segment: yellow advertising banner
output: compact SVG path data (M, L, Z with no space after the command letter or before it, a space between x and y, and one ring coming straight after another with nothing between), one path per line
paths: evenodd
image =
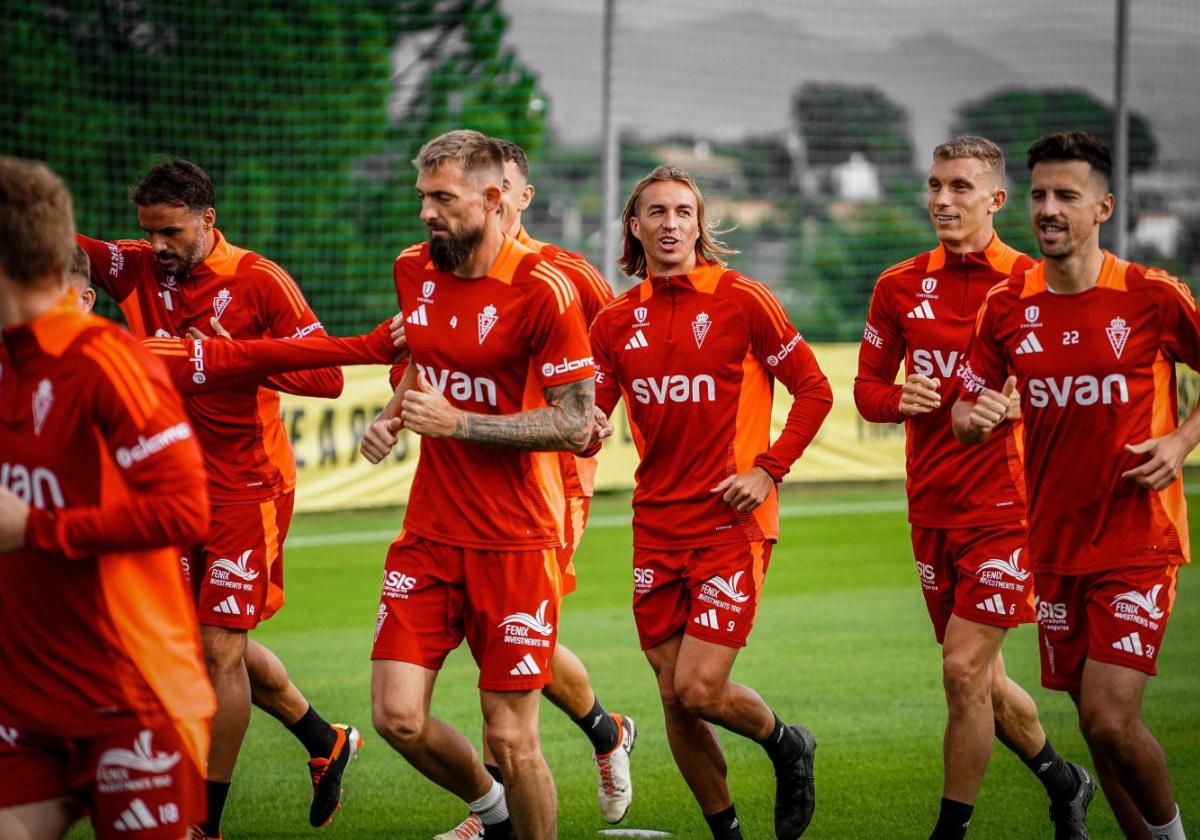
M298 476L297 511L324 511L397 505L406 501L420 448L416 436L404 431L392 456L379 465L370 465L357 450L365 429L390 397L386 368L350 367L345 368L345 390L337 401L282 395L282 414L295 451ZM904 478L904 431L901 425L883 425L864 422L853 404L853 382L857 367L858 344L815 344L812 349L833 387L834 405L818 436L786 479L790 482L835 482L898 479ZM613 421L617 431L606 444L600 458L596 479L597 489L631 489L637 457L623 408L619 408ZM1200 394L1200 374L1179 367L1179 403L1185 416ZM775 432L782 428L791 400L783 387L778 388L773 421ZM1200 463L1200 449L1189 456L1188 463Z

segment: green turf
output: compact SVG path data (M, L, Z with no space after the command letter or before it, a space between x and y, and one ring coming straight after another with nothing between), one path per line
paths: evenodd
M899 488L787 492L784 510L831 506L874 506L871 511L784 518L756 628L734 671L735 679L750 684L787 720L805 722L817 735L817 814L806 838L925 838L934 821L941 787L941 734L945 716L938 654L916 580ZM419 776L369 728L369 654L386 539L371 542L300 547L301 538L287 553L287 607L254 635L282 656L296 682L325 716L363 727L368 745L347 778L347 804L333 825L314 833L307 825L308 784L301 748L276 722L256 711L245 743L226 813L225 837L427 838L456 824L463 814L462 804ZM565 603L559 638L582 657L605 707L634 715L642 729L633 763L636 800L623 826L669 830L682 839L710 836L667 750L654 680L638 649L631 613L630 538L627 497L598 498L592 517L610 525L588 529L578 556L579 588ZM1185 820L1194 833L1200 829L1200 609L1195 570L1186 568L1159 664L1164 676L1150 682L1145 718L1166 749ZM1041 785L1009 752L998 747L984 783L969 836L1018 839L1051 837ZM542 742L557 783L562 838L593 837L603 826L595 806L595 776L586 739L560 712L543 702ZM1035 630L1030 626L1011 633L1004 650L1010 673L1035 697L1049 736L1066 757L1090 764L1068 698L1038 687ZM731 787L747 838L772 837L773 775L760 747L725 733ZM432 701L434 713L476 738L480 727L474 664L464 648L450 657ZM394 512L297 517L293 538L396 530L400 514ZM1089 818L1092 838L1119 838L1110 810L1099 795ZM1192 497L1193 523L1200 521L1200 497Z

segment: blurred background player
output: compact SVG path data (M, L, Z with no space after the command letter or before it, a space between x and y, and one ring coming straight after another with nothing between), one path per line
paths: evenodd
M593 760L599 773L597 800L603 820L616 824L622 820L632 803L633 791L630 757L636 742L636 725L631 717L605 711L592 689L586 667L561 641L556 644L552 661L552 682L543 688L543 694L585 733L593 746ZM529 206L536 191L528 179L529 165L527 154L517 143L493 137L504 153L504 170L500 212L503 232L548 260L572 282L587 324L614 298L610 287L599 271L578 254L531 238L522 222L522 214ZM593 493L597 456L583 457L571 452L559 452L566 498L564 543L559 553L564 595L574 591L577 580L572 560L582 538ZM462 823L434 840L471 840L483 835L484 828L477 814L470 814ZM490 775L504 782L485 741L483 761Z
M538 714L540 690L550 681L563 577L557 554L564 541L565 495L557 451L578 451L588 442L593 413L593 367L582 313L570 281L547 261L502 232L500 212L504 160L499 144L476 131L452 131L426 143L415 161L422 219L431 231L428 242L409 247L395 260L394 277L412 362L390 402L364 435L363 454L376 463L390 451L402 426L423 437L402 533L389 549L373 653L372 704L375 729L421 773L464 800L486 826L487 837L505 836L508 807L516 836L538 838L556 836L556 798L553 780L540 748ZM467 738L428 713L434 684L445 656L465 638L477 663L486 741L502 772L503 786L489 776Z
M196 832L199 837L219 837L222 812L253 701L285 724L307 749L314 792L309 818L314 827L328 822L340 803L342 774L362 741L354 727L327 723L292 684L281 661L262 645L247 647L247 632L282 606L282 546L291 519L296 469L274 389L313 396L337 397L343 384L340 369L285 373L269 379L270 388L255 383L187 396L184 403L205 457L212 511L210 531L188 556L206 662L218 700L207 770L210 814ZM102 241L76 236L92 262L92 280L117 302L136 337L180 338L195 329L206 332L215 316L234 339L325 334L293 280L273 262L229 243L216 228L215 198L211 181L200 166L177 158L156 165L130 190L146 240Z
M778 838L798 838L809 825L814 808L813 761L816 741L806 727L785 725L752 688L729 681L732 666L752 627L773 544L778 538L778 484L814 437L832 404L831 390L809 348L766 287L724 267L718 257L731 252L715 240L705 218L703 198L695 182L680 168L658 167L636 185L625 206L622 270L644 280L599 313L590 332L597 365L597 408L606 418L624 395L640 456L634 495L634 613L642 648L657 677L672 754L716 838L742 837L726 781L726 763L712 723L761 743L774 764L777 781L775 827ZM794 398L785 428L773 445L769 439L774 380L778 378Z
M996 737L1016 753L1046 786L1058 838L1086 838L1085 816L1096 785L1082 767L1066 763L1047 740L1032 698L1006 674L1000 647L1009 628L1034 621L1032 574L1025 566L1026 537L1023 481L1014 421L1005 423L984 447L964 447L954 437L950 415L957 378L953 375L969 341L976 313L987 292L1011 273L1032 268L1034 261L1002 243L994 231L994 216L1006 204L1002 150L984 138L963 135L935 148L927 185L927 208L940 246L887 269L876 283L860 348L854 400L868 422L905 424L909 507L913 547L922 590L941 650L948 717L944 739L944 788L934 839L964 837ZM902 385L894 384L902 360L908 375Z
M179 840L204 812L203 770L215 701L204 670L192 602L179 573L177 545L196 541L207 528L208 504L201 455L178 398L159 366L122 328L85 313L62 279L75 249L71 198L62 182L41 164L0 157L0 460L0 669L6 683L0 694L0 837L22 840L61 837L84 809L91 815L96 836Z
M1200 370L1200 314L1189 289L1163 271L1126 262L1100 248L1100 226L1112 216L1111 157L1106 147L1089 134L1072 133L1043 136L1029 147L1031 221L1044 261L991 290L979 314L953 415L955 435L968 444L987 441L1001 421L1014 389L1020 389L1025 437L1025 473L1029 489L1029 548L1035 577L1043 686L1069 692L1106 796L1126 837L1182 840L1184 833L1162 748L1141 719L1142 699L1157 659L1174 599L1179 565L1188 562L1188 529L1180 468L1200 438L1200 408L1177 427L1175 362Z

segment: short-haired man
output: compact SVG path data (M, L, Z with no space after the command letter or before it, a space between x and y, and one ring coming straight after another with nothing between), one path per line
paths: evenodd
M314 827L329 822L340 803L342 774L362 740L354 727L327 724L290 681L280 660L260 644L249 648L247 633L282 606L282 545L289 527L294 497L295 467L287 434L280 419L278 390L315 396L338 396L342 386L341 372L336 367L281 374L268 380L269 388L255 382L187 396L184 403L204 455L212 509L210 533L186 558L197 598L202 644L218 704L207 768L210 813L197 830L198 837L220 837L220 822L236 759L249 722L251 700L285 724L307 749L314 792L309 818ZM194 329L207 332L215 315L234 339L323 335L323 329L292 279L275 262L230 244L216 228L215 194L209 176L196 164L175 158L154 166L130 191L146 240L107 242L76 236L92 263L92 280L118 303L133 334L140 338L184 338Z
M634 798L629 759L636 742L636 723L628 716L605 711L592 688L586 668L574 653L558 640L552 660L552 681L543 688L543 694L581 729L591 742L598 774L597 799L602 818L612 824L622 821ZM614 296L602 275L580 255L532 238L522 223L522 215L532 201L536 189L529 181L529 160L523 148L511 141L495 138L504 155L504 175L501 200L501 222L504 233L551 262L572 283L587 325ZM574 555L582 538L593 493L597 456L585 458L570 452L559 452L565 494L564 542L559 551L564 596L575 589ZM483 835L484 827L476 814L470 814L460 825L434 840L470 840ZM483 760L488 772L502 782L501 773L485 742Z
M1200 370L1200 315L1189 289L1161 270L1131 264L1100 248L1099 230L1113 212L1109 151L1090 134L1070 133L1044 136L1029 148L1031 222L1044 262L1014 275L988 293L977 320L952 418L956 437L967 443L984 443L994 434L1015 388L1020 390L1025 436L1025 474L1029 490L1029 552L1035 577L1043 686L1070 692L1104 792L1126 836L1181 839L1184 835L1162 748L1141 720L1142 696L1156 663L1175 594L1178 566L1188 561L1188 531L1180 466L1200 439L1200 411L1195 410L1176 428L1175 362Z
M570 281L539 255L502 233L500 214L504 154L497 142L475 131L452 131L426 143L415 160L422 219L430 229L429 241L407 248L395 261L394 278L412 360L392 399L364 436L363 453L376 463L390 451L401 426L421 436L421 451L401 533L388 552L373 653L372 720L382 736L425 776L463 799L486 826L486 837L505 836L511 806L511 829L522 838L548 838L556 835L555 784L541 752L537 721L540 691L550 679L562 583L557 551L563 542L564 492L557 451L579 451L588 441L592 423L594 371L583 316ZM465 637L478 664L485 737L504 778L503 786L487 773L469 741L458 731L429 715L431 692L444 659Z
M816 740L802 725L786 726L753 689L729 681L732 666L753 625L773 544L778 538L778 484L814 437L832 404L831 390L812 353L768 288L726 268L719 258L731 252L716 241L705 217L703 198L695 182L681 168L659 167L638 182L625 205L622 270L643 280L598 314L590 332L597 365L597 409L607 416L624 396L641 459L634 494L634 614L642 648L657 677L672 754L716 838L742 837L726 781L726 763L712 724L761 743L774 764L777 780L775 827L777 838L798 838L809 825L814 807L812 770ZM779 379L794 398L785 427L773 445L769 439L774 380Z
M1006 422L983 448L964 447L954 437L949 416L957 383L954 374L970 338L976 312L989 289L1013 272L1030 269L1035 261L1002 243L994 232L994 218L1006 202L1004 157L998 146L983 138L963 135L936 147L927 183L927 208L940 246L889 268L876 282L862 341L854 393L859 412L870 422L905 424L908 498L913 547L922 590L942 655L948 718L945 732L943 799L932 839L964 838L996 736L1039 776L1051 799L1051 816L1059 838L1086 837L1085 815L1096 786L1082 767L1064 762L1044 734L1033 699L1006 674L1000 649L1008 629L1034 621L1032 577L1023 560L1026 540L1023 483L1014 422ZM894 383L902 361L908 373L902 386Z
M203 770L215 700L204 671L195 619L174 546L200 538L207 526L208 508L202 458L178 397L159 367L128 333L106 320L82 313L76 296L62 281L75 247L71 199L63 183L43 165L0 157L0 417L0 674L0 836L7 838L56 838L86 810L101 840L132 836L154 840L181 840L204 811Z

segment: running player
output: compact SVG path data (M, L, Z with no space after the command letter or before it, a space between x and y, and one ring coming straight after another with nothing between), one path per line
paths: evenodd
M927 208L940 246L885 270L876 284L860 349L854 399L863 418L875 423L905 423L909 511L918 575L937 641L942 645L943 682L948 710L943 749L945 759L943 797L932 840L964 838L996 736L1039 777L1051 799L1051 816L1058 838L1086 838L1085 816L1096 785L1082 767L1065 762L1046 738L1033 699L1005 673L1000 647L1009 628L1034 621L1032 577L1024 562L1025 542L1023 483L1015 422L1005 422L984 448L964 447L954 438L950 420L956 368L970 338L975 315L987 291L1012 272L1028 270L1035 261L1003 244L994 232L994 216L1005 204L1003 153L985 138L962 136L936 147L928 179ZM895 383L902 360L907 374L902 386Z
M716 838L742 837L726 781L726 764L712 723L761 743L774 764L777 780L775 827L778 838L798 838L809 825L814 810L814 736L801 725L786 726L755 691L729 681L732 666L752 627L773 544L778 538L778 484L814 437L832 404L831 390L809 348L766 287L724 267L718 257L731 253L712 237L699 188L683 170L661 166L637 183L625 207L622 270L644 280L600 312L590 331L597 364L597 407L606 417L624 395L640 456L634 495L634 613L642 648L657 677L672 754ZM774 380L778 378L794 397L786 426L773 445L769 439Z
M217 837L233 770L249 720L251 699L286 725L307 749L314 792L309 818L314 827L329 822L340 803L342 774L362 740L353 727L325 722L290 681L280 660L263 646L248 647L247 632L282 606L282 544L290 523L295 481L294 463L273 388L316 396L337 396L343 383L339 369L286 373L269 379L270 389L254 384L187 396L184 403L204 453L212 509L211 532L187 557L194 587L198 588L198 614L205 657L218 702L207 768L209 811L196 836ZM229 243L215 227L214 191L206 172L191 162L175 159L156 165L130 192L148 240L102 241L76 236L92 262L92 280L119 303L130 330L138 337L185 338L192 328L207 331L215 315L234 338L324 335L323 329L291 278L273 262Z
M502 232L500 214L504 154L497 142L474 131L452 131L426 143L415 161L422 219L430 228L429 241L404 250L395 262L394 275L412 361L395 395L364 436L363 453L375 463L387 455L402 425L423 438L402 532L388 553L373 654L372 704L375 729L421 773L464 800L486 826L486 837L506 836L508 807L517 837L556 836L556 789L538 742L539 691L550 681L562 580L557 554L564 541L565 497L557 450L576 451L588 443L593 409L593 368L583 317L570 281L547 261ZM489 775L469 742L459 731L428 715L432 691L444 657L465 638L477 662L486 741L502 772L503 786Z
M1037 597L1043 686L1070 693L1105 794L1126 836L1182 840L1184 834L1162 747L1142 722L1141 707L1147 680L1153 674L1175 595L1178 565L1188 562L1188 531L1180 466L1200 439L1200 411L1194 409L1177 428L1175 362L1200 370L1200 315L1189 289L1161 270L1131 264L1101 249L1098 232L1113 212L1109 150L1089 134L1073 133L1043 136L1029 148L1031 220L1044 262L1010 277L990 291L979 313L953 414L954 433L965 443L984 443L994 434L1013 392L1019 388L1025 433L1025 473L1029 489L1029 547Z
M606 712L592 689L586 668L576 655L559 641L555 648L552 663L552 682L543 688L543 694L584 732L593 746L593 759L599 774L597 797L602 819L613 824L620 822L629 810L633 796L630 757L636 742L636 723L628 716ZM513 142L496 138L504 154L504 176L501 201L501 217L503 232L548 260L572 282L587 324L613 297L611 289L601 274L580 255L531 238L522 222L522 215L531 203L536 190L528 181L529 163L525 150ZM582 537L593 492L597 456L584 458L574 453L559 452L566 497L565 539L560 551L564 595L574 590L576 581L573 558ZM478 815L470 814L456 828L437 836L434 840L476 840L485 831ZM503 783L500 772L485 743L483 760L488 772Z
M193 609L178 569L176 545L196 540L207 527L208 506L201 455L178 398L159 366L125 331L103 319L83 313L62 279L74 249L72 201L63 183L41 164L0 157L0 479L0 668L5 684L0 694L0 836L7 838L60 838L83 811L90 813L96 836L180 840L204 811L203 771L215 701L204 670Z

